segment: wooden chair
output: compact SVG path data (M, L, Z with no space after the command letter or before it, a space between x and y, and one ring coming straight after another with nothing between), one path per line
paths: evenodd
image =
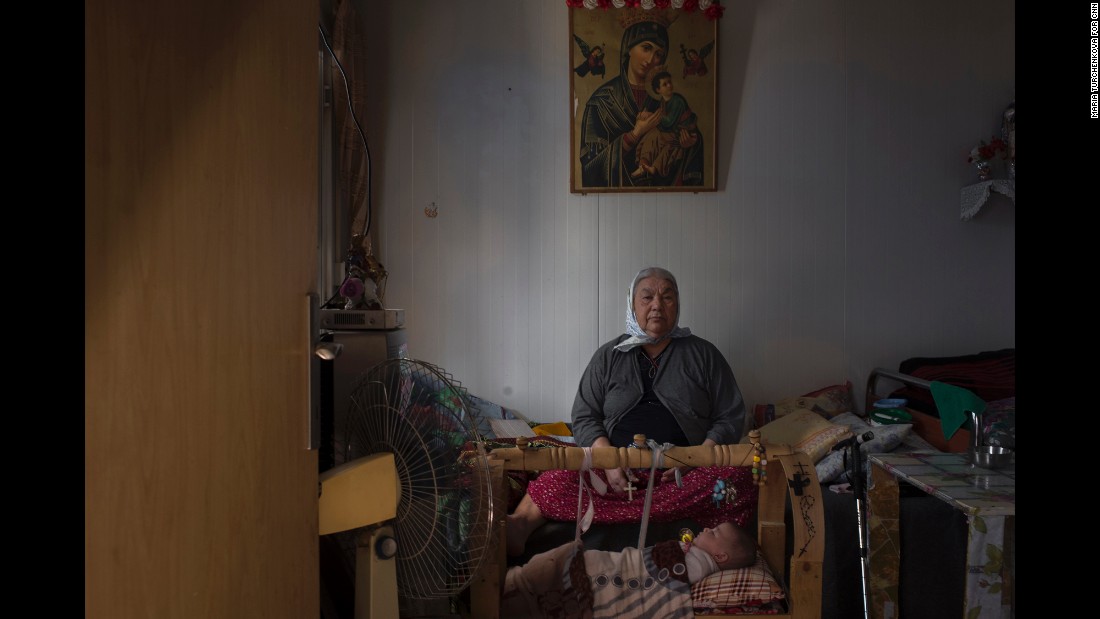
M766 476L759 493L757 516L757 539L765 559L776 578L784 583L785 567L789 568L789 582L787 586L786 613L768 616L780 619L812 619L821 617L822 568L825 530L823 502L814 464L805 454L793 452L788 445L765 444L767 457ZM585 458L584 450L577 447L563 447L528 449L519 444L514 448L493 449L491 455L498 504L508 505L504 471L541 471L553 469L581 470ZM500 595L507 567L504 514L501 509L496 530L499 536L496 553L471 586L471 619L500 619ZM750 431L750 443L709 447L672 447L665 454L691 466L741 466L750 462L760 440L758 430ZM650 468L652 452L646 449L608 447L591 449L592 468ZM786 543L785 511L788 499L792 507L793 542L788 549ZM705 615L710 618L736 615Z

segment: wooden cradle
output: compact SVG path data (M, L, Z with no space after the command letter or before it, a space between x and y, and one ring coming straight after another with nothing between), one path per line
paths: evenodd
M804 454L795 452L787 445L765 444L767 459L766 475L759 492L757 515L757 539L763 555L771 570L787 589L787 613L769 616L779 619L811 619L821 617L822 566L824 551L824 515L820 484L817 479L814 463ZM531 449L518 447L493 449L490 454L499 504L508 504L504 471L541 471L553 469L581 470L585 458L584 450L577 447ZM470 619L500 619L500 596L507 564L505 553L505 518L501 514L496 531L499 536L496 553L471 585ZM666 452L668 456L691 466L742 466L752 460L760 434L754 429L750 434L751 443L708 447L673 447ZM618 467L650 468L652 452L647 449L606 447L592 449L592 467L605 469ZM793 541L788 549L785 514L788 497L792 506ZM706 614L707 617L735 616Z

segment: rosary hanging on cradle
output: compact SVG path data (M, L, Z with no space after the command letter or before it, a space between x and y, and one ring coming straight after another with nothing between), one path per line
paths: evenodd
M766 484L766 469L767 463L766 450L762 442L757 442L755 445L755 452L753 458L753 463L752 470L753 480L757 485L762 486Z
M766 485L766 468L767 464L766 449L760 439L758 430L754 430L749 434L754 448L752 465L751 470L754 484L761 486ZM717 508L724 503L731 504L736 500L737 494L736 489L727 479L717 479L712 491L712 501Z

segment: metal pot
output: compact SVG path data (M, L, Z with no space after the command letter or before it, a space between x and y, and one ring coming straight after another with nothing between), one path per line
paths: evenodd
M976 466L988 469L1000 469L1012 463L1014 452L1010 449L998 446L987 445L971 448L971 461Z
M999 469L1011 463L1014 454L1013 450L1005 447L984 444L983 428L981 419L975 411L966 411L972 424L972 438L969 453L970 459L973 464L980 467L990 469Z

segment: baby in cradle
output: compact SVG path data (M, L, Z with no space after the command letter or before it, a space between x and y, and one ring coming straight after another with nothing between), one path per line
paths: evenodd
M731 522L725 522L694 535L689 533L681 539L661 542L642 549L628 548L620 552L584 549L582 542L574 541L534 556L526 564L510 568L506 574L501 607L503 617L594 617L647 616L676 616L685 612L691 617L691 585L720 570L748 567L756 561L756 540L744 529Z

